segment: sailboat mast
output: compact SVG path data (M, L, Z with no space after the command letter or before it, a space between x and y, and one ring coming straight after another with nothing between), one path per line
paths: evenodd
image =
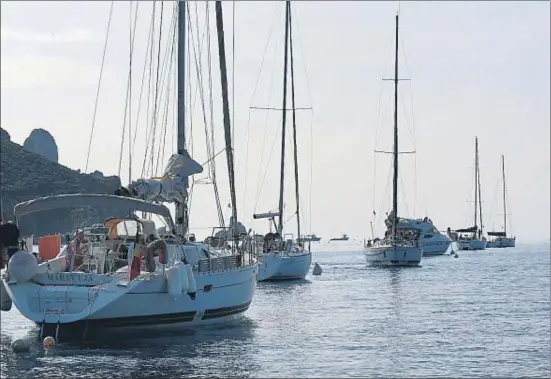
M481 190L480 171L479 162L480 160L478 152L478 144L477 147L477 158L478 156L477 163L477 170L478 190L478 197L479 215L480 225L479 234L479 238L481 238L483 233L483 226L484 228L483 221L482 207Z
M233 221L232 225L233 231L232 236L235 237L235 228L238 222L237 215L236 194L235 183L234 162L232 142L231 124L230 117L228 95L227 67L226 62L223 20L222 6L221 1L216 1L215 7L216 13L217 32L218 42L220 68L223 106L223 116L225 135L227 163L231 197L232 217Z
M185 121L185 58L186 25L185 20L186 15L185 10L186 5L185 1L178 1L178 41L177 50L178 54L177 59L177 91L178 95L177 106L177 150L178 154L186 154ZM176 234L180 236L185 236L188 230L188 221L187 198L181 203L176 203ZM186 191L189 185L187 176L182 178Z
M399 16L397 13L396 18L396 31L395 54L395 64L394 87L395 91L394 96L394 140L393 153L394 161L393 184L393 213L394 217L393 222L393 234L395 234L398 218L398 81L399 83L398 74L398 58L399 36Z
M295 184L296 206L297 228L297 238L301 239L300 207L299 184L298 152L296 125L296 113L295 96L294 73L294 63L292 33L292 25L291 8L290 0L287 0L287 6L289 9L289 41L290 55L291 77L291 92L292 110L293 132L294 158Z
M478 140L476 136L475 138L475 159L474 186L474 227L478 226L477 222L478 218L478 190L477 192L478 186Z
M504 228L505 238L507 235L507 219L506 198L506 191L505 172L504 161L504 157L502 154L502 176L503 196L503 213L504 221L503 219L504 224Z
M287 76L288 54L289 26L289 19L290 5L288 0L286 4L285 21L285 31L284 54L284 64L283 87L282 125L281 148L281 159L280 188L279 209L278 232L281 236L283 229L283 211L284 189L285 158L286 134L286 120L287 88Z

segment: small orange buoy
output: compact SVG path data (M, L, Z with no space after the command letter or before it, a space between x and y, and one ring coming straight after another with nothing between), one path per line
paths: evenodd
M43 344L44 348L49 349L53 348L55 345L55 340L53 337L49 336L48 335L45 339L44 337Z

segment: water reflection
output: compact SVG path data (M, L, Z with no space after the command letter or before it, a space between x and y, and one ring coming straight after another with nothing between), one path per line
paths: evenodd
M127 376L140 377L149 375L178 377L187 376L234 377L246 378L259 369L253 358L257 353L254 343L256 324L250 319L243 317L232 324L207 326L193 330L161 329L142 329L138 332L114 330L110 335L96 335L97 338L88 340L82 345L67 343L59 343L50 354L45 354L35 330L28 334L27 339L31 345L30 353L18 355L10 351L10 338L2 339L2 377L29 377L35 374L55 376L66 376L101 377L103 373L109 373L108 377Z

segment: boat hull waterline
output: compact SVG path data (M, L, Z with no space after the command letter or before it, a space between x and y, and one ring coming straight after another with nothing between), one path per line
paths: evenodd
M302 253L289 254L289 255L280 253L276 254L271 253L273 258L272 266L268 270L272 271L275 267L275 271L271 276L267 276L263 279L261 279L260 270L262 266L263 259L267 259L261 256L259 259L259 281L263 281L268 280L272 281L291 280L297 280L304 279L310 270L312 259L312 253L304 250Z
M437 241L426 242L424 241L419 243L422 245L423 252L423 256L433 256L444 255L447 251L451 244L451 240L442 238Z
M263 281L271 279L277 272L282 261L279 252L272 252L268 253L265 253L259 256L258 261L258 274L257 281Z
M126 328L145 326L175 324L186 328L226 321L227 319L243 313L248 309L255 293L257 265L253 265L208 275L195 274L197 289L194 300L187 292L174 297L167 290L167 281L162 278L138 279L128 282L127 277L113 277L110 282L95 286L77 285L42 285L31 281L24 283L4 283L11 299L23 316L39 325L57 329L71 329L85 325L87 329L100 329L116 327ZM106 276L95 274L85 274L92 278Z
M475 239L471 240L460 240L456 241L457 246L459 251L460 250L485 250L487 246L487 241Z
M486 247L489 248L501 248L516 247L516 239L514 238L502 238L502 239L494 241L490 241L488 242Z
M367 264L373 266L419 266L423 256L423 249L419 247L408 247L398 246L394 247L390 246L384 246L380 247L370 247L365 249L364 254Z

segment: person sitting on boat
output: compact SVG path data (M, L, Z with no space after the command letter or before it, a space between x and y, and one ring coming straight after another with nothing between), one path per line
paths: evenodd
M84 250L84 233L82 230L78 230L76 234L74 239L71 241L67 247L67 253L66 258L67 270L71 273L75 268L79 268L83 262L83 256L82 254Z

